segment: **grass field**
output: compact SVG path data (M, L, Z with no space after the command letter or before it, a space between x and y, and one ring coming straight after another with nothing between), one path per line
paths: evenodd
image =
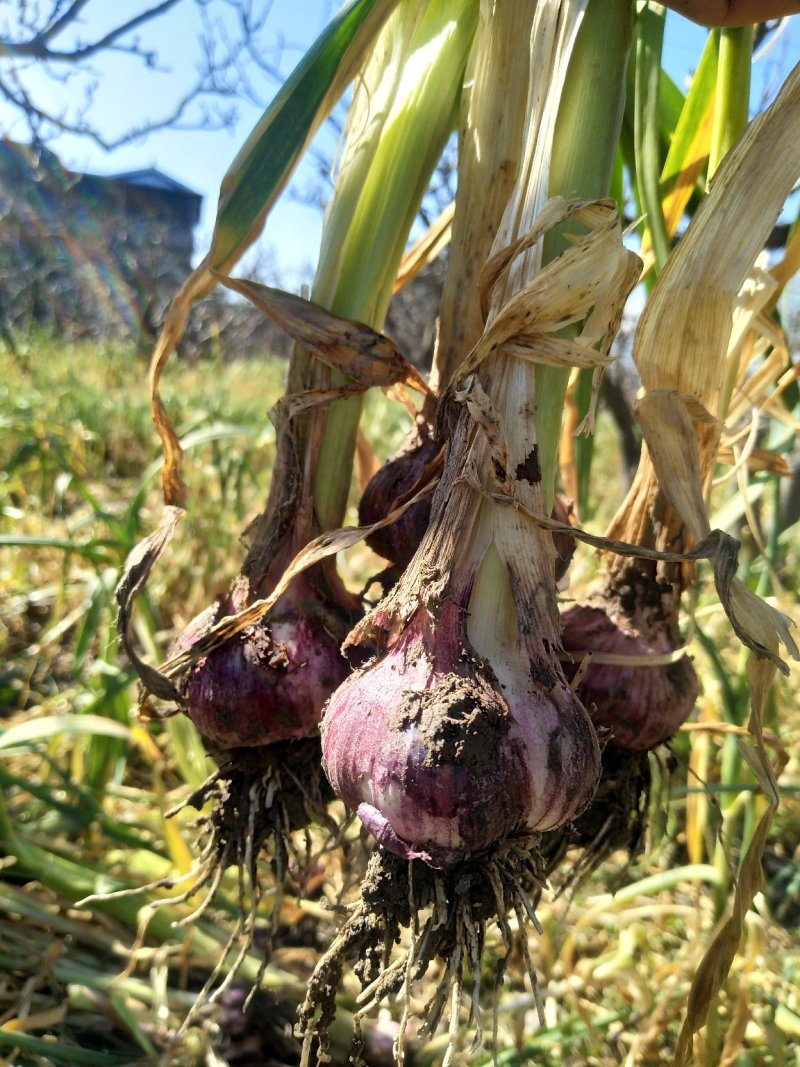
M177 1032L223 947L234 911L224 900L183 928L173 924L191 914L191 901L150 909L159 892L75 907L88 894L144 884L189 870L194 838L191 811L164 818L208 774L209 762L187 719L146 724L135 717L136 685L115 644L113 592L126 554L157 524L159 451L149 416L145 362L120 346L60 345L42 338L0 358L0 903L0 1064L294 1064L298 1051L287 1032L316 957L336 926L329 905L348 876L347 862L322 856L304 899L286 896L272 962L248 1017L239 1014L240 986ZM500 1009L499 1060L504 1064L669 1064L694 970L726 909L740 860L764 803L735 738L748 719L744 665L706 576L694 615L692 650L703 684L693 729L682 733L656 763L647 848L629 867L617 856L576 891L546 897L538 911L544 932L530 939L544 995L545 1028L539 1027L518 959L511 963ZM154 662L185 623L222 591L239 568L241 531L260 508L267 491L275 438L266 413L282 392L283 364L265 361L176 364L167 374L165 396L186 450L191 509L174 547L154 573L136 622L139 643ZM770 708L771 744L789 755L781 778L782 802L765 855L766 886L746 920L746 939L694 1049L698 1066L800 1066L800 725L795 678L778 683ZM798 529L784 530L772 519L776 477L766 474L753 483L752 499L768 548L766 563L746 537L741 572L764 595L798 588ZM409 417L378 394L368 399L364 429L381 459L400 444ZM601 422L594 479L605 488L591 527L599 532L617 500L614 431ZM385 1064L395 1022L387 1009L367 1033L367 1062ZM345 1063L357 983L347 978L334 1043L335 1063ZM344 562L344 572L356 587L378 564L365 547ZM574 567L569 597L587 586L597 566L592 554L582 551ZM446 1042L413 1040L413 1064L438 1064ZM718 502L718 521L738 530L741 509L723 487ZM259 972L255 948L240 973L245 983ZM489 1063L490 1053L464 1051L463 1062Z

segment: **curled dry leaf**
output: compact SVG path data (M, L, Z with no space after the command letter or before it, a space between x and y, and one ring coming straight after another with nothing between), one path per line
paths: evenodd
M622 244L621 227L614 200L585 201L549 199L528 233L507 248L499 251L488 264L480 281L481 303L490 319L481 337L454 376L454 382L474 371L501 343L505 354L531 366L542 365L593 370L592 391L588 412L575 433L591 433L602 373L612 361L610 349L619 327L626 299L641 275L641 260ZM510 285L518 257L533 250L546 232L570 218L585 225L588 233L573 238L569 247L525 282L498 307L496 292ZM559 330L580 324L574 337L554 336Z
M160 396L160 379L167 362L183 336L192 304L208 294L213 288L215 283L205 260L195 270L172 300L152 357L149 372L152 418L164 449L164 462L161 477L163 495L166 507L185 507L187 490L182 478L182 451L179 439Z
M482 308L488 316L494 290L504 282L517 257L536 244L551 229L572 217L586 226L588 232L536 273L498 309L456 374L456 382L476 370L498 345L511 345L514 357L548 365L604 368L610 361L609 351L625 305L619 294L628 294L639 279L640 259L621 244L621 228L614 200L588 202L555 198L549 200L529 231L522 238L498 252L488 264L479 282ZM550 335L576 322L583 324L576 337L568 340Z
M717 457L720 464L731 464L731 470L725 475L725 479L735 476L741 466L746 466L749 471L756 472L768 472L784 477L791 476L791 469L785 457L778 453L757 448L750 449L744 454L738 457L732 448L721 447ZM720 484L722 478L714 483Z
M147 582L153 567L172 541L178 525L185 512L182 508L167 505L164 510L158 529L133 549L126 560L122 578L117 587L116 596L119 607L117 625L121 643L133 666L147 691L163 700L177 703L181 698L176 688L163 674L146 663L138 654L130 633L130 625L135 598Z
M387 387L398 383L407 384L425 395L429 389L420 374L404 357L391 339L368 325L341 318L309 300L252 281L219 276L219 280L227 287L245 296L288 335L311 351L323 363L355 380L364 390L372 386Z
M310 410L328 406L338 400L351 396L359 395L365 390L358 384L337 386L323 389L315 389L287 394L278 400L270 411L270 419L276 427L285 425L298 415Z

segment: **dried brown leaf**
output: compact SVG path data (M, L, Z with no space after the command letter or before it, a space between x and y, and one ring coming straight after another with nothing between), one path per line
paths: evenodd
M491 260L481 280L482 305L489 316L492 295L506 283L506 277L518 256L536 244L552 227L571 217L587 226L588 234L575 239L571 246L539 270L501 306L496 308L477 344L457 373L458 378L472 372L501 344L521 345L525 359L565 366L596 366L608 363L607 354L620 320L625 298L639 279L641 264L637 256L622 245L620 222L614 200L584 201L549 200L528 233ZM576 322L583 324L576 338L565 341L549 336ZM536 344L541 339L541 359L537 359ZM603 341L598 352L593 347Z
M419 373L405 358L391 339L365 324L341 318L309 300L253 281L219 276L219 282L245 296L282 330L310 351L327 366L352 378L364 389L373 386L387 386L402 382L425 395L429 389Z
M673 505L692 537L698 541L708 538L711 532L702 492L702 477L695 425L683 396L675 391L653 389L639 403L637 412L660 487ZM790 632L791 620L756 596L735 576L737 556L731 540L714 558L714 574L718 595L738 637L759 656L769 659L786 674L789 669L777 654L778 643L782 643L794 658L798 658L798 648Z
M775 307L779 298L785 287L792 278L800 269L800 228L795 228L785 248L783 258L771 268L770 272L777 284L776 288L771 297L769 303L770 310Z
M755 472L768 472L787 477L792 473L786 458L782 455L765 449L752 448L743 460L749 470ZM725 464L738 465L733 449L722 446L719 451L717 457L719 462Z
M276 402L270 412L270 418L276 426L282 426L303 412L324 407L344 398L359 395L365 391L361 385L343 385L322 389L314 389L285 395Z
M392 291L393 295L399 292L416 278L424 268L434 262L450 243L455 204L453 200L429 227L419 240L405 253L399 267Z
M160 396L160 379L167 362L183 336L192 304L210 292L216 283L208 268L206 259L194 271L171 302L151 360L150 372L151 411L155 427L161 439L164 450L164 462L161 478L164 501L167 506L185 507L187 491L182 478L182 452L179 440Z
M747 1025L751 1017L747 986L746 982L740 978L731 1024L727 1033L721 1055L719 1067L735 1067L742 1051Z
M800 172L800 64L790 74L773 104L756 117L723 161L713 179L710 190L663 271L645 309L636 334L634 356L646 389L676 389L699 400L713 415L723 415L725 369L737 298Z

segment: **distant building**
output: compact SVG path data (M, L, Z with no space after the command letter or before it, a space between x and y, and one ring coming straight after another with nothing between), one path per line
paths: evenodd
M155 168L111 175L71 172L49 149L0 140L0 326L6 334L36 322L63 333L130 335L148 341L167 301L191 270L193 230L199 219L202 197Z
M170 259L169 265L186 270L190 269L193 250L193 229L199 221L202 197L175 180L153 168L105 176L90 174L78 175L73 189L76 195L83 198L91 208L114 212L113 228L115 241L120 245L128 241L137 242L143 229L153 227L164 232L154 235L163 240Z

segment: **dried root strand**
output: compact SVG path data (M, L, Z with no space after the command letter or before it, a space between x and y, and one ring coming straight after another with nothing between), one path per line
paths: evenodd
M467 1027L473 1030L472 1052L478 1050L484 1039L481 1008L481 979L487 924L497 922L506 954L492 983L494 996L493 1045L497 1040L497 996L505 974L505 963L519 941L528 976L541 1015L541 1004L535 968L528 949L526 932L529 922L540 931L534 908L544 885L544 861L538 852L539 836L510 840L447 870L435 871L419 861L404 861L380 847L372 856L361 889L361 897L316 968L299 1014L303 1048L301 1067L308 1067L315 1042L319 1043L318 1058L325 1056L328 1030L336 1013L336 995L348 960L356 958L355 972L362 984L354 1020L355 1037L353 1062L358 1062L362 1020L388 996L399 995L401 1008L400 1026L394 1050L397 1063L402 1065L406 1031L412 1016L420 1018L420 1035L433 1035L446 1019L447 1044L442 1065L451 1063L458 1047L459 1032L465 1007ZM412 1001L413 988L434 965L440 968L435 990L419 1010ZM399 942L403 931L409 931L408 945L392 958L386 951ZM520 932L516 937L507 916L513 912Z
M351 948L357 953L361 945L366 943L365 925L366 919L363 905L360 901L317 964L310 980L307 995L299 1010L300 1031L302 1038L301 1067L308 1067L314 1041L319 1040L318 1061L324 1061L328 1044L328 1029L336 1016L336 992L340 984L347 956Z
M325 805L329 795L323 783L316 741L276 744L260 751L235 751L210 781L209 791L193 798L193 802L213 802L212 812L206 821L206 862L215 875L208 893L189 921L194 921L210 907L225 870L232 866L238 869L237 920L218 960L181 1029L190 1025L202 1005L216 1002L235 979L259 932L258 918L263 897L262 881L259 875L259 858L267 855L272 869L274 892L272 908L260 941L261 960L259 971L244 1004L246 1010L259 987L270 958L275 930L279 926L284 888L292 866L299 871L309 862L309 848L298 848L294 831L304 831L304 845L309 845L308 826L312 821L325 826L329 833L339 833ZM235 948L237 954L230 965L227 960ZM218 981L224 969L227 975Z
M236 917L233 928L180 1030L184 1033L206 1006L218 1000L232 984L257 940L261 958L258 972L244 1005L246 1010L259 987L270 958L274 934L280 921L285 886L292 872L296 876L311 863L309 824L322 825L330 837L338 837L341 831L326 810L331 794L321 770L318 740L275 744L263 749L243 749L227 753L217 770L183 802L167 813L170 817L189 805L200 810L210 805L212 810L198 819L199 855L191 870L180 877L160 879L149 884L88 898L83 903L163 891L187 884L180 892L159 897L142 909L141 940L145 937L148 920L157 909L182 905L199 894L198 904L175 923L176 929L195 925L217 902L226 872L234 866L237 872L235 899ZM258 868L263 855L271 868L273 903L266 923L258 923L264 896L263 872ZM300 831L302 843L296 841Z

